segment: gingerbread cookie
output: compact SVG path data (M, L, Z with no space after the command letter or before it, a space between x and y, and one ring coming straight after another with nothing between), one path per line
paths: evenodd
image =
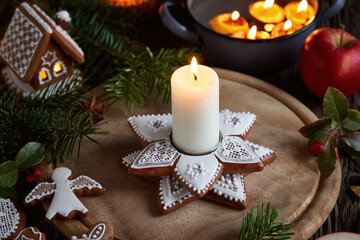
M172 119L171 114L161 115L152 115L133 117L129 117L129 123L132 129L139 139L142 144L146 146L137 156L128 169L130 173L138 175L155 176L173 176L187 189L198 198L203 197L211 188L222 173L239 173L261 171L264 167L258 156L245 144L243 140L247 135L254 123L256 116L250 113L235 113L228 110L224 110L220 112L220 128L223 138L216 151L202 156L192 156L181 152L172 145L170 134L172 127Z
M16 203L13 201L9 199L0 198L0 239L14 239L25 226L26 224L26 216L24 211L19 210Z
M83 52L73 39L47 15L42 10L36 6L23 2L15 11L7 30L0 44L0 57L6 65L2 71L2 74L7 85L13 90L24 97L31 95L35 90L44 88L49 85L63 80L71 76L76 75L73 68L73 61L80 63L84 63L84 59Z
M46 240L45 234L41 232L40 231L40 230L35 227L29 227L24 229L23 229L16 238L13 239L16 240Z
M114 238L114 232L113 228L110 223L106 222L102 222L95 224L91 227L87 234L82 234L82 236L80 237L73 236L69 239L72 240L113 240Z
M84 216L87 214L88 210L80 201L76 196L104 194L106 190L96 181L88 177L83 175L71 180L72 172L69 168L63 167L59 167L54 170L51 177L54 182L51 183L43 182L37 185L28 195L25 199L24 204L27 206L31 206L48 198L53 197L49 208L46 214L46 218L51 221L58 217L70 219L76 216Z
M220 130L223 137L218 147L214 152L198 156L194 156L182 153L172 145L170 134L172 126L171 114L138 116L129 118L129 125L145 147L142 151L135 152L123 158L121 164L130 173L157 180L159 187L159 205L161 213L168 213L198 198L205 196L206 199L243 210L246 206L246 194L244 181L242 173L246 174L256 171L260 171L268 164L275 160L276 156L270 149L244 140L253 126L256 116L250 113L236 113L224 109L220 114Z

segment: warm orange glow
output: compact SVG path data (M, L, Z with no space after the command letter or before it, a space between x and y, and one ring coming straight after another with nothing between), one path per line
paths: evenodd
M48 77L45 70L41 70L40 73L40 79L43 80L47 80L48 78Z
M292 26L292 21L291 20L287 20L284 24L284 29L285 31L289 30Z
M297 8L297 12L306 11L308 7L308 3L307 0L302 0L299 4Z
M274 5L274 1L276 0L266 0L263 5L264 10L265 9L270 8Z
M58 73L62 71L62 67L61 63L57 62L57 64L56 62L53 68L53 70L57 73Z
M238 11L234 11L231 16L231 19L234 21L238 20L240 17L240 13Z
M247 38L252 40L256 39L257 28L255 24L254 27L253 25L247 35Z
M273 24L265 24L264 27L265 31L270 32L274 29L275 25Z
M194 75L195 79L196 81L197 79L198 72L197 61L195 57L193 57L191 63L191 73Z
M312 16L306 23L305 25L307 25L311 23L315 18L315 16Z

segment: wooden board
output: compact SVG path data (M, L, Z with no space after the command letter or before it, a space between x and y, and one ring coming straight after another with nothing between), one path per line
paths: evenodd
M321 226L333 207L339 193L341 172L339 166L330 178L319 185L320 177L317 167L316 159L310 155L307 149L307 141L297 132L302 125L316 119L312 112L291 96L269 84L249 76L227 70L215 69L221 78L220 89L220 108L228 108L233 111L249 111L257 115L257 120L248 138L249 140L273 149L278 155L278 159L261 172L252 174L245 178L247 192L248 206L247 210L241 211L204 200L198 200L168 215L161 215L158 210L156 185L151 182L129 174L119 166L118 162L120 158L142 147L130 130L123 109L113 108L106 109L104 130L111 132L107 135L95 138L102 144L98 145L85 141L81 150L81 159L73 159L64 164L74 170L76 175L85 174L97 180L107 188L107 192L104 196L82 197L81 201L90 209L88 217L67 221L57 220L53 223L67 238L86 232L91 224L103 220L110 222L114 228L117 239L232 239L240 228L242 218L250 208L256 208L260 202L271 202L281 213L279 220L288 220L294 223L295 239L307 239ZM155 100L142 107L135 110L134 114L153 114L170 112L170 106L161 105L159 100ZM44 175L49 176L54 166L48 166ZM46 209L49 204L44 204Z

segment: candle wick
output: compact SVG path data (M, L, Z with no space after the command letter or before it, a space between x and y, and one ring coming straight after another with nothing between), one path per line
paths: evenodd
M197 81L197 76L193 73L195 81Z

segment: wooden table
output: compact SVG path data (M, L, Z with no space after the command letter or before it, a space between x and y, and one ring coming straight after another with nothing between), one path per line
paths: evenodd
M357 226L360 219L359 208L360 210L360 199L350 189L350 185L360 185L360 163L356 160L348 156L343 149L340 149L340 158L342 166L342 182L339 197L333 210L327 220L319 230L315 233L311 239L315 239L327 233L342 231L348 231L357 232ZM322 117L321 100L314 97L307 89L303 83L297 65L296 65L278 74L265 76L256 76L286 91L298 99L314 112L318 117ZM190 45L173 35L162 26L158 16L154 16L147 21L139 26L139 39L152 48L169 47L190 46ZM329 26L338 27L340 23L345 24L346 30L358 38L360 38L360 14L358 14L360 10L360 0L347 0L346 4L342 11L336 16L325 23L324 26ZM26 209L28 216L28 226L33 225L39 227L46 235L48 239L58 240L64 238L51 223L44 221L45 212L39 204L39 206ZM350 107L360 110L360 96L358 92L357 94L349 99ZM325 8L332 0L321 0ZM153 36L157 36L155 40ZM30 191L30 189L25 190Z

